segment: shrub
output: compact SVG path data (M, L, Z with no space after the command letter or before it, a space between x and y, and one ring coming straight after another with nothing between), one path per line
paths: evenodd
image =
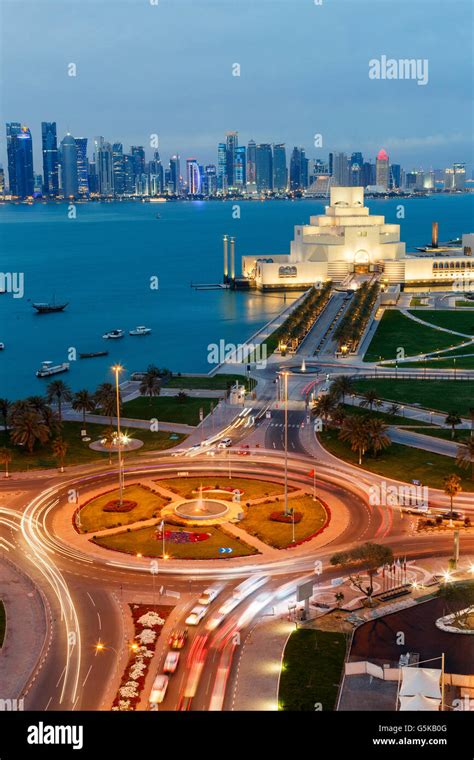
M137 506L137 502L132 500L123 500L121 505L119 499L115 499L110 501L103 507L102 511L107 512L115 512L122 513L129 512Z
M271 512L269 519L276 522L291 523L298 523L302 520L303 514L300 512L296 512L293 514L286 515L284 512Z

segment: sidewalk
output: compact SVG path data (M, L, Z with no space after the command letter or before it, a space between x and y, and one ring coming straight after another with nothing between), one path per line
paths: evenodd
M48 630L42 597L33 583L26 575L10 562L2 558L0 562L0 598L5 606L6 616L6 633L3 645L0 649L0 681L1 687L0 698L5 699L14 699L20 697L37 665Z

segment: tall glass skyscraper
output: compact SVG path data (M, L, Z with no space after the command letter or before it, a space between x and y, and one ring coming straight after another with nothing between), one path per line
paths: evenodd
M247 163L246 182L251 190L254 185L256 188L256 144L254 140L250 140L247 147Z
M273 147L273 189L279 191L283 191L287 189L288 179L287 172L286 151L285 144L275 144Z
M201 176L200 172L199 165L196 159L192 158L188 158L186 164L187 162L187 181L188 193L192 195L198 195L201 191Z
M389 157L385 150L381 149L377 155L376 162L376 185L381 188L388 189L389 183Z
M123 195L125 188L125 177L124 162L123 147L122 143L114 143L112 146L112 161L113 167L114 191L116 195Z
M238 147L238 132L226 132L226 167L227 187L231 188L235 187L235 171L236 151Z
M291 191L304 189L308 184L308 159L306 158L304 149L295 146L292 152L290 162L290 178L289 187Z
M164 189L164 171L159 152L155 150L153 159L149 163L148 168L150 179L150 193L153 195L158 195L162 193Z
M95 137L94 144L94 153L98 186L98 192L102 195L113 195L113 172L112 147L110 143L104 140L103 136Z
M270 191L273 187L273 165L272 146L269 144L260 144L256 146L256 180L257 190L260 192Z
M43 191L45 195L54 196L58 195L59 185L58 152L56 122L41 122L42 136L43 177Z
M33 152L31 134L29 128L18 123L13 122L6 124L9 183L10 193L15 196L22 197L34 196Z
M65 198L77 197L78 193L77 151L76 141L72 135L68 133L63 139L60 146L61 164L61 179L62 191Z
M246 150L245 146L238 146L235 148L234 159L234 186L239 189L244 189L246 182Z
M217 169L218 185L218 189L224 192L227 190L227 152L225 143L218 143L218 160Z
M77 153L77 164L78 186L78 194L81 196L88 196L90 191L89 189L88 172L87 145L87 138L81 137L75 138Z
M175 155L170 158L170 174L172 187L175 194L180 194L181 188L180 162L179 153Z

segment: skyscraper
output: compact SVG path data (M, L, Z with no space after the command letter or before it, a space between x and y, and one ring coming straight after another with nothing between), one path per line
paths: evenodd
M351 154L350 165L350 185L356 187L361 186L362 182L362 177L363 157L361 152L355 152Z
M397 189L401 187L401 164L392 164L390 167L390 187L393 188L397 188Z
M61 178L62 192L65 198L70 198L77 197L78 193L77 151L77 147L74 137L68 132L61 142L60 147L61 173Z
M227 188L227 179L226 172L227 162L227 158L226 143L219 143L218 146L217 171L218 185L218 189L223 192L226 192Z
M87 145L88 138L82 137L75 138L77 153L77 166L78 188L78 192L79 196L88 196L90 191L89 187L88 172Z
M179 154L173 155L170 160L170 174L172 189L173 193L179 195L181 191L180 159Z
M269 144L258 144L256 147L256 183L258 192L267 192L273 190L273 163L272 146Z
M205 166L205 187L203 191L209 196L212 196L216 195L218 187L216 166L212 164Z
M274 144L273 149L273 188L277 191L284 191L287 189L288 177L286 157L286 149L285 144Z
M57 139L56 122L41 122L42 136L43 177L43 191L45 195L57 196L59 188L58 163L58 154Z
M246 150L245 146L236 146L234 154L234 187L241 190L245 187L246 181Z
M388 189L389 185L389 157L385 150L381 149L377 155L376 162L376 185L381 188Z
M95 138L94 143L94 152L98 185L98 192L102 195L108 196L113 194L114 187L113 184L113 172L112 149L111 144L101 136Z
M201 177L199 168L199 164L195 158L188 158L186 162L187 172L187 179L188 193L192 195L198 195L201 191Z
M251 192L256 190L256 144L254 140L250 140L247 147L246 179L247 190Z
M343 152L333 153L333 185L345 187L349 185L349 163L347 155Z
M31 134L29 128L18 123L13 122L6 124L9 183L10 193L15 196L22 197L34 196L33 152Z
M162 193L164 189L164 172L162 163L160 157L159 152L155 150L153 159L149 163L148 168L150 179L150 193L153 195L158 195Z
M124 154L123 158L124 166L124 193L128 195L135 195L135 178L134 161L134 157L130 154Z
M295 146L292 152L290 162L290 180L289 184L291 192L292 191L304 189L308 183L308 160L305 155L305 150L301 147L299 148Z
M135 178L145 173L145 152L143 146L131 146L130 152L133 158L134 164Z
M226 133L226 168L227 188L235 188L235 170L236 150L238 147L238 132L232 131Z
M124 162L123 147L122 143L114 143L112 146L112 161L113 173L114 191L116 195L122 195L125 190L125 179Z

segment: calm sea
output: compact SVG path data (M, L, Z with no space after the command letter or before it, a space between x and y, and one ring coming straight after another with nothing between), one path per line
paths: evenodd
M233 202L117 203L77 204L77 219L68 219L68 205L7 205L0 207L1 272L24 272L25 297L16 299L10 294L0 295L0 340L7 347L0 354L0 395L13 399L43 392L47 381L34 377L41 360L66 361L69 347L81 352L109 349L109 357L73 361L69 374L61 376L75 390L86 387L92 390L101 382L112 379L110 364L120 361L129 372L144 369L150 362L182 372L209 372L208 345L222 339L236 344L242 342L283 307L283 295L220 291L195 291L190 283L216 283L222 280L222 237L225 232L236 237L236 266L240 273L240 255L288 253L294 224L305 223L311 214L324 213L323 201L241 202L239 219L233 219ZM397 219L398 200L367 201L372 213L384 214L388 222L400 223L407 250L430 241L431 221L439 220L441 241L472 231L472 197L463 195L404 200L405 219ZM30 303L34 301L49 301L53 298L70 302L64 313L37 316ZM104 341L101 334L116 327L126 330L126 337L119 341ZM150 337L129 337L128 330L143 323L154 331ZM159 278L158 291L149 288L151 277Z

